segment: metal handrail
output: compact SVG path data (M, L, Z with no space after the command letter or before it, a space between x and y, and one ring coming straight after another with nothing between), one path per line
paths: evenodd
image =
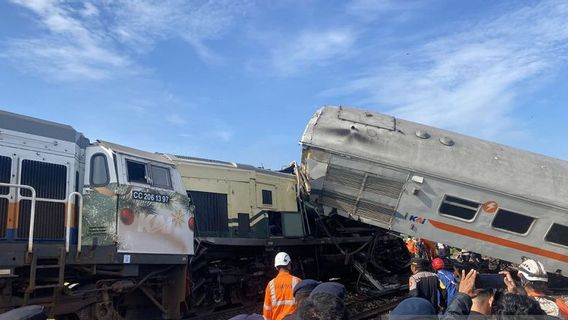
M82 207L83 203L82 194L78 192L71 192L67 198L67 203L66 226L66 233L65 248L67 253L69 252L70 242L71 218L71 196L78 196L79 202L78 209L79 207L78 218L78 235L77 252L81 252L81 243L82 211Z
M0 187L6 187L20 189L25 189L30 190L32 194L31 197L25 197L31 201L30 220L28 239L28 248L27 253L31 254L33 250L33 237L34 233L35 215L36 192L34 188L30 186L18 184L0 183Z

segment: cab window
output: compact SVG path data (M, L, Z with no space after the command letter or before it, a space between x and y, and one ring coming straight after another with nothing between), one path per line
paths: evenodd
M143 163L135 161L129 160L127 158L126 163L127 167L128 181L137 183L148 184L148 182L146 172L146 165Z
M110 179L108 165L106 156L102 153L97 153L91 157L90 168L90 184L93 186L104 186L108 185Z
M164 188L170 188L172 187L169 169L167 168L154 165L151 165L151 169L152 185L157 187Z

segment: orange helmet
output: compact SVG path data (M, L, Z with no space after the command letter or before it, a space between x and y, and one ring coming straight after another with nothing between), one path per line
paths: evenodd
M444 261L440 258L435 258L432 262L432 266L436 271L444 268L445 266Z

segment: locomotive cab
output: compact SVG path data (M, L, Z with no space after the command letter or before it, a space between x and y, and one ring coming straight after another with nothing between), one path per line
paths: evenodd
M173 163L161 155L150 153L111 143L100 141L94 145L87 148L87 166L85 172L85 186L83 216L85 228L83 228L83 244L92 246L116 244L118 252L130 253L175 254L189 255L193 253L192 207L181 181L181 177Z

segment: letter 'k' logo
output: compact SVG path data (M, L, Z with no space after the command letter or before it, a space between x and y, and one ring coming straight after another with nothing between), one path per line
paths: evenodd
M411 215L409 218L409 221L414 222L421 224L423 224L428 220L424 218L423 217Z

